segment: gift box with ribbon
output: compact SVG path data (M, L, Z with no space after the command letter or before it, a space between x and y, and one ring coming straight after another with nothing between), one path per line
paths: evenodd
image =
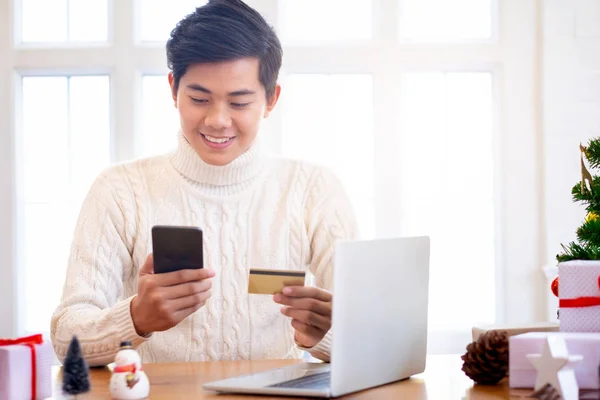
M600 332L600 261L580 260L574 260L558 263L558 286L559 308L559 323L561 332Z
M53 350L51 344L43 341L42 334L14 339L0 339L0 399L21 400L32 400L44 399L52 396L52 383L51 368L53 357Z
M577 382L580 389L600 389L600 383L598 372L600 361L600 333L532 332L509 337L509 385L513 388L534 388L536 381L537 371L527 356L541 354L544 346L544 342L548 336L560 336L564 339L569 355L580 355L584 358L573 366Z

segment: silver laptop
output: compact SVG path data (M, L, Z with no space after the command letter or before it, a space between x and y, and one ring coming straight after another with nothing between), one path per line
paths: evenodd
M300 363L285 367L204 384L203 389L220 392L313 397L335 397L401 380L424 371L426 358L430 243L428 236L364 241L346 241L338 243L335 250L332 316L332 346L330 363Z

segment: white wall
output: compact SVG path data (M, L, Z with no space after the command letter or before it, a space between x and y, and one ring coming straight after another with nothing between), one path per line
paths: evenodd
M496 146L501 162L497 167L497 178L500 182L499 198L500 202L499 225L503 227L498 248L500 254L498 280L498 289L503 292L504 310L499 314L498 323L523 324L544 319L546 306L543 294L544 279L540 271L544 246L543 239L543 210L541 206L542 187L539 183L543 173L540 169L541 159L540 93L538 85L540 64L538 22L540 11L539 1L505 0L500 2L502 12L501 25L502 34L501 48L505 62L502 68L501 134Z
M579 150L578 146L580 142L585 144L591 137L600 136L600 0L543 0L543 7L543 128L544 162L545 174L544 179L546 230L546 266L556 266L555 255L561 250L560 244L576 239L575 232L585 214L584 208L572 202L570 189L580 180ZM548 315L553 317L556 313L557 299L550 295Z
M10 69L10 60L14 54L10 52L2 52L0 56L0 93L5 94L0 96L0 171L5 171L9 173L0 173L0 225L4 227L0 232L15 232L10 228L14 226L15 213L15 203L13 193L13 173L14 157L12 137L13 106L10 100L13 92L12 83L12 73ZM15 250L14 234L4 235L0 234L0 337L12 337L15 332L16 322L15 301L16 275L13 268ZM11 38L10 2L0 2L0 49L7 49Z

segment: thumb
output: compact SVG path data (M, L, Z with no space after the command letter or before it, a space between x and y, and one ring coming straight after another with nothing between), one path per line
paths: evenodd
M151 252L146 259L146 260L140 269L139 272L140 277L146 275L150 274L154 274L153 255Z

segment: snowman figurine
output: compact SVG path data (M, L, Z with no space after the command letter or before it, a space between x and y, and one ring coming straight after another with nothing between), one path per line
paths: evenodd
M125 341L120 343L120 349L116 355L114 368L113 369L109 387L112 398L116 400L134 400L147 398L149 394L149 381L146 374L142 369L141 359L138 353L132 347L131 341Z

